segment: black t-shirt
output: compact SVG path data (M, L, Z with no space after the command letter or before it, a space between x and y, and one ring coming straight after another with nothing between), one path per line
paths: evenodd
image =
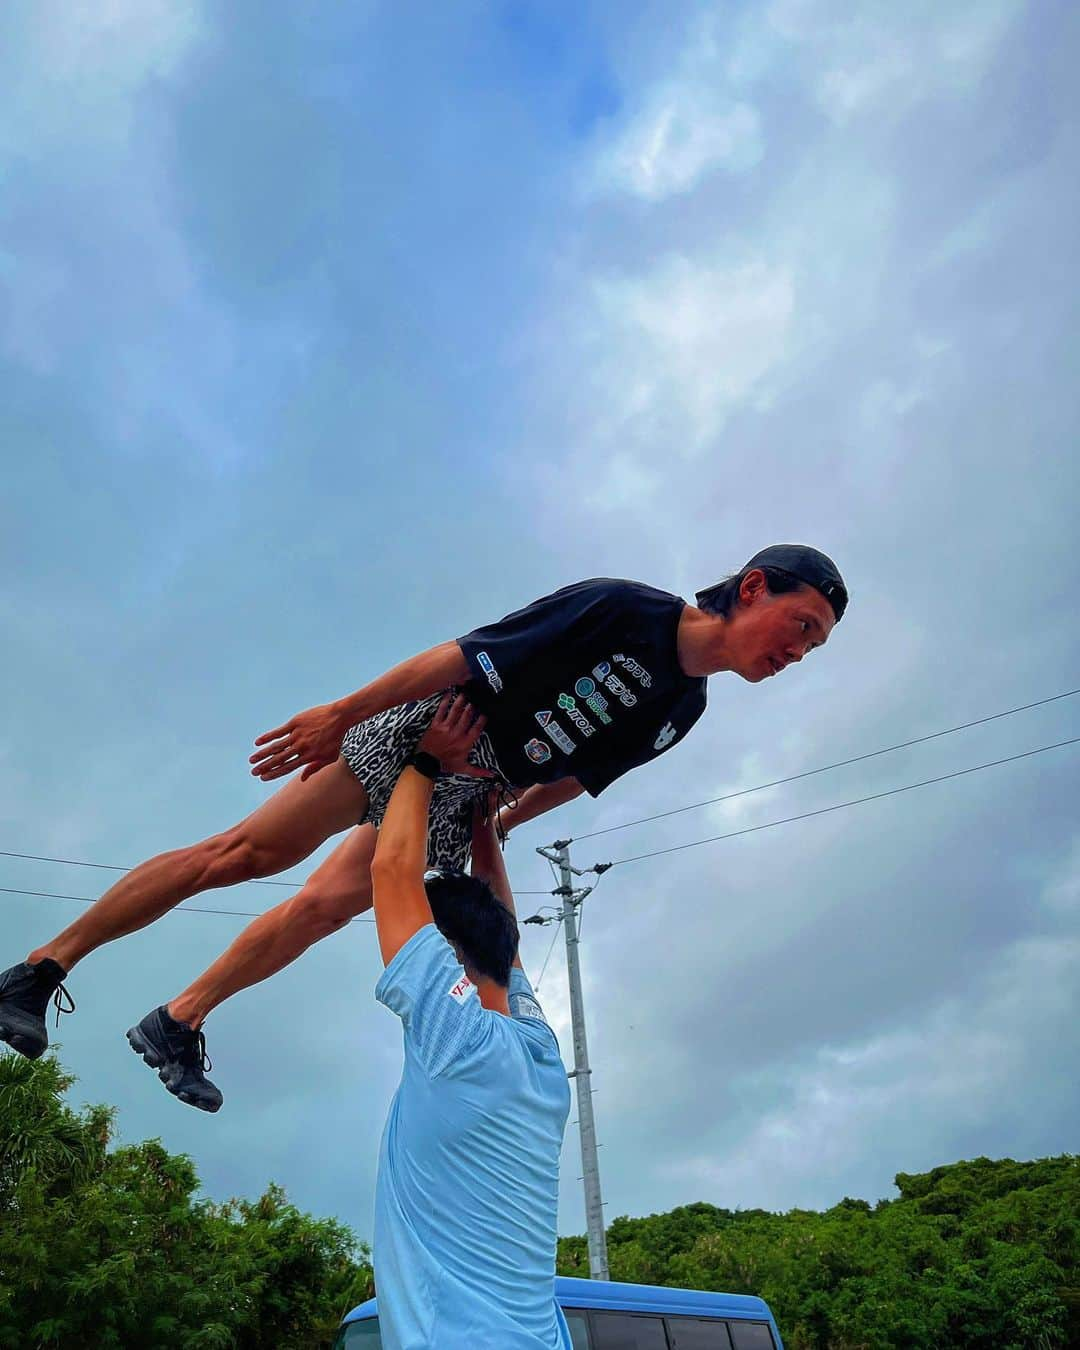
M488 717L487 731L505 776L519 788L573 776L595 797L627 770L654 758L680 740L701 715L706 705L706 679L685 675L678 662L677 631L685 600L637 582L601 578L570 585L458 640L473 676L464 688L471 702Z

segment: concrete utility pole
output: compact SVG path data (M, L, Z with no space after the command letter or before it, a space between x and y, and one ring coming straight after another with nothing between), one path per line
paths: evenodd
M556 893L562 897L562 918L565 934L574 1049L574 1067L567 1077L575 1078L582 1159L590 1275L592 1279L609 1280L609 1271L597 1151L597 1147L580 969L577 913L582 901L592 888L574 889L572 877L584 874L569 863L569 841L560 840L551 845L554 852L539 847L537 852L559 866L561 883Z

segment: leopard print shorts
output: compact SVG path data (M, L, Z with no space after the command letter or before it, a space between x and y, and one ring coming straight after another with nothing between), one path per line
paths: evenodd
M389 709L351 727L343 739L341 754L367 793L368 807L360 825L369 822L380 826L399 775L433 718L444 694L438 694ZM474 802L492 788L493 780L456 774L438 778L434 788L429 818L428 867L463 869L470 854ZM493 770L502 784L507 787L486 732L482 733L469 757L471 764Z

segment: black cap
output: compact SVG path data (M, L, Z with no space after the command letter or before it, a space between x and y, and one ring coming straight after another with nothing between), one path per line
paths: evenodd
M740 576L754 568L770 567L785 572L819 591L829 602L838 621L842 618L848 603L848 592L837 566L827 555L807 545L795 544L777 544L768 547L755 554L740 571ZM699 593L699 602L709 591Z

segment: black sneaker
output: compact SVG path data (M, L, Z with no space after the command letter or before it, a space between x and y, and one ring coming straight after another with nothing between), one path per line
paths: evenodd
M168 1091L187 1104L211 1113L219 1110L223 1101L222 1093L205 1075L205 1071L213 1066L206 1052L204 1034L176 1021L162 1005L150 1013L126 1033L130 1046L150 1066L158 1070L158 1075Z
M48 1047L48 1035L45 1023L45 1015L50 999L55 1002L57 1026L61 1013L74 1012L75 1005L63 984L67 973L56 961L46 958L34 964L20 963L0 973L0 1039L27 1058L38 1059Z

